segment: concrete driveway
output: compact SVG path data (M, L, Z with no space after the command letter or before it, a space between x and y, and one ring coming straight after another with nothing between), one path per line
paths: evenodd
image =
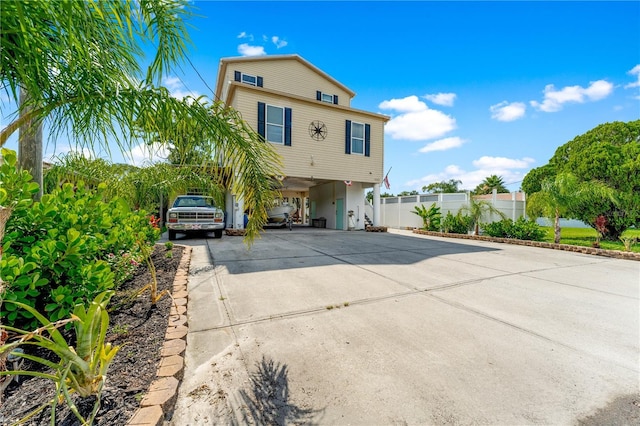
M530 247L414 235L410 232L393 230L387 233L344 232L310 228L289 230L268 230L248 251L239 236L216 239L184 239L177 242L194 246L189 279L189 330L185 373L172 423L176 425L226 424L326 424L330 425L463 424L574 424L604 413L618 397L639 395L640 314L639 309L640 263Z

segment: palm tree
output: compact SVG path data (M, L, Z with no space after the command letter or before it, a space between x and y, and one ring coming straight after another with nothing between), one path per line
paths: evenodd
M142 167L124 164L113 164L106 160L86 158L79 154L71 153L66 155L58 157L52 167L47 170L44 175L45 193L49 193L63 183L70 182L77 185L81 183L90 187L94 187L101 183L106 185L105 193L109 198L116 197L123 199L128 203L131 209L143 209L151 213L159 208L164 208L160 204L166 205L174 195L184 193L190 188L199 188L207 194L213 196L222 206L224 194L221 190L222 186L210 174L202 173L198 167L182 167L165 163L160 163Z
M474 235L479 235L479 226L486 214L492 215L493 214L497 214L501 219L505 219L506 215L497 209L487 200L476 200L471 196L469 196L469 203L459 209L458 214L467 214L471 219L474 231Z
M251 242L267 221L266 206L275 193L272 177L282 174L279 156L269 144L264 144L236 111L217 101L211 101L204 97L180 99L173 98L167 89L159 86L162 76L184 57L189 40L186 21L191 15L191 2L187 0L52 1L38 0L28 2L14 1L4 2L0 10L2 33L0 40L0 77L9 98L16 102L21 99L20 92L24 92L14 121L0 131L0 147L21 126L21 137L32 134L31 129L48 120L53 137L66 132L81 148L89 148L92 152L109 151L109 141L113 140L123 153L141 143L167 145L183 136L185 128L196 122L202 137L198 140L210 154L215 153L216 167L233 170L234 179L226 182L228 189L243 199L245 206L253 212L244 240ZM33 159L31 172L41 185L42 139L32 144L21 143L21 160ZM140 65L144 53L153 49L148 68Z
M496 175L492 175L485 178L473 191L474 195L491 194L495 188L498 193L508 193L509 191L506 187L503 178Z
M541 190L529 196L527 207L527 214L532 217L543 217L552 218L554 223L554 241L556 244L560 243L561 235L560 218L570 214L572 208L575 207L593 197L598 198L608 198L615 202L612 189L604 184L596 181L586 182L579 182L575 175L568 173L560 173L554 177L545 179L541 182Z

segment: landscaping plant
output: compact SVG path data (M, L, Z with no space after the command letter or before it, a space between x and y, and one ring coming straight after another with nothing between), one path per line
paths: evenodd
M51 425L55 424L56 408L59 401L65 401L82 425L92 424L100 406L100 397L109 365L120 348L112 347L110 343L104 343L109 322L106 306L114 292L107 291L97 295L86 310L82 304L76 305L69 319L52 321L30 306L20 302L7 302L26 311L38 321L41 326L31 331L4 325L4 329L17 334L19 338L0 347L0 358L12 353L48 368L46 372L23 370L0 371L0 376L17 375L26 375L45 378L54 381L56 388L56 394L49 404L38 408L29 414L23 421L45 409L48 405L51 406ZM73 392L83 398L94 396L95 400L93 411L88 419L84 419L80 414L72 398ZM25 352L19 353L14 350L20 346L32 346L46 350L54 354L59 358L58 362ZM68 342L58 329L68 324L72 324L74 332L74 339Z
M455 216L449 211L442 222L442 226L443 232L448 233L465 234L472 229L473 225L471 217L467 215L463 215L459 212Z
M540 241L544 240L545 234L544 230L534 221L525 219L523 216L514 221L508 218L497 222L487 223L482 225L484 233L492 237L505 238L510 238L522 240L527 240Z
M503 213L494 207L491 203L486 200L477 200L470 196L468 204L460 208L458 214L463 213L467 213L471 219L473 225L474 235L479 235L479 229L480 223L486 214L492 215L494 214L498 215L501 219L505 219L507 217Z
M423 229L430 231L440 231L441 225L441 216L440 207L437 207L435 202L428 209L423 205L419 206L415 206L413 211L410 212L421 217L423 224Z
M593 218L603 214L607 220L607 232L603 239L616 242L626 229L640 226L640 145L640 120L625 122L614 122L602 124L592 129L557 148L556 152L546 165L531 170L525 177L522 183L522 188L529 196L529 202L534 194L542 190L542 183L546 180L555 181L557 177L563 174L570 173L574 176L577 184L593 185L597 181L609 188L607 195L584 197L569 206L566 217L577 219L585 223L593 224Z
M3 257L0 263L0 275L6 283L5 299L26 304L46 314L53 321L66 318L78 303L87 306L97 294L115 288L131 276L134 266L143 259L137 250L139 240L152 245L159 237L159 230L153 227L145 211L131 211L127 203L118 198L107 201L103 199L104 185L99 185L95 192L79 185L63 184L61 188L45 195L28 209L16 210L7 224ZM3 305L0 312L9 324L26 329L36 328L38 322L28 310L18 310L15 305Z

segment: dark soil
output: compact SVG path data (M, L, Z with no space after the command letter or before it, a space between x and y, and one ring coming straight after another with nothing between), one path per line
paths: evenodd
M106 340L121 347L109 368L101 399L101 406L94 423L100 425L124 425L133 416L150 384L154 380L167 327L172 298L165 296L154 306L150 302L150 293L146 291L138 297L131 296L137 291L151 282L151 275L144 264L139 267L134 277L123 285L112 299L109 306L110 325ZM22 376L18 385L12 383L5 393L0 409L0 425L12 424L44 404L48 404L54 396L55 388L51 381L39 378L31 378ZM172 250L173 256L169 258L163 245L156 245L152 258L157 274L158 292L167 289L171 292L176 271L182 255L182 247L174 246ZM79 425L80 423L65 404L59 404L56 409L56 425ZM88 417L94 405L95 398L80 398L74 394L73 399L84 417ZM33 425L50 425L51 411L48 407L24 424ZM26 361L23 369L37 368L39 366Z

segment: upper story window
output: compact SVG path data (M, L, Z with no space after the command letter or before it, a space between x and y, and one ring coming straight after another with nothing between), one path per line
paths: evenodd
M291 146L291 120L292 112L291 108L281 107L258 102L258 134L262 136L266 141L287 146Z
M284 108L270 105L267 105L266 110L266 140L273 143L284 144Z
M244 74L244 72L241 76L241 80L244 84L245 83L256 86L257 84L257 77L252 75Z
M254 86L263 87L263 79L261 76L257 76L243 73L239 71L234 71L234 81L240 82Z
M328 94L320 91L316 91L316 100L334 104L338 104L338 95Z
M370 147L371 143L370 141L371 137L370 136L371 132L369 124L359 123L346 120L345 145L345 154L352 154L363 155L366 157L370 157Z
M357 154L364 155L364 124L352 122L351 129L351 154Z

